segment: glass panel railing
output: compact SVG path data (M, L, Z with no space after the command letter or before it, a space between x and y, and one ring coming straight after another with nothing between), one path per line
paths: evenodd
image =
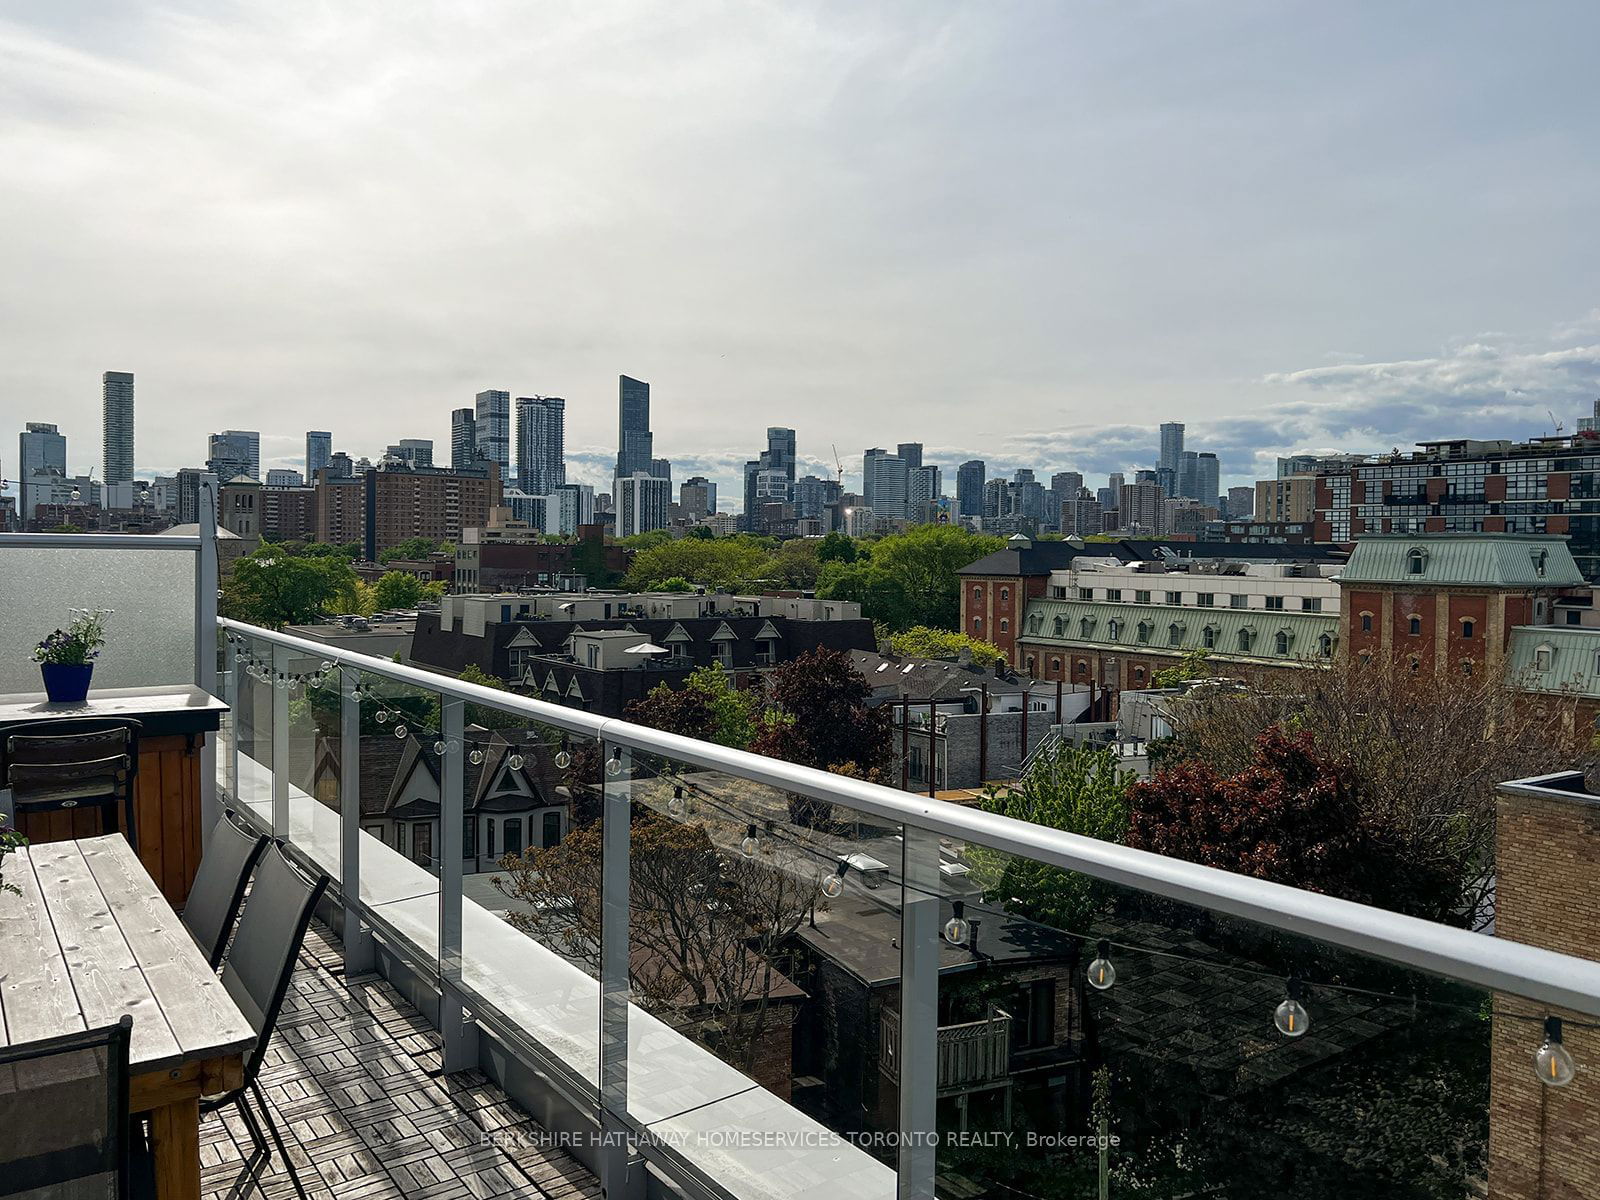
M54 629L68 625L74 607L111 610L106 622L106 644L94 668L94 688L192 684L195 679L195 551L183 549L117 549L98 546L75 548L7 545L0 549L0 576L3 580L4 603L0 603L0 694L42 692L39 670L31 656L33 647Z
M630 800L628 962L632 997L626 1095L626 1120L736 1195L886 1196L894 1192L895 1153L890 1139L876 1137L887 1096L855 1039L873 1027L885 999L895 992L901 967L901 842L899 825L842 806L655 754L632 752L625 786ZM778 1152L788 1169L775 1169Z
M232 761L224 764L224 778L232 774L232 802L248 813L266 830L272 831L272 779L273 729L272 646L265 638L239 634L234 641L235 677L231 726L235 744L231 749Z
M1467 1196L1481 1185L1486 1167L1490 1110L1491 998L1486 992L1275 930L991 850L945 840L936 1050L931 1062L878 1065L897 1085L932 1088L937 1096L938 1190L963 1196L1222 1195L1233 1197Z

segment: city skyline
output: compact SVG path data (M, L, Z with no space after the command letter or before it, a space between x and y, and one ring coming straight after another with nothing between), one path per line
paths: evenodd
M135 4L92 25L44 5L0 25L16 103L0 131L14 173L2 246L28 291L5 291L9 353L0 357L0 405L9 427L51 420L70 433L73 472L97 467L97 376L110 365L138 373L140 475L196 462L191 414L204 397L210 424L263 429L263 466L300 466L302 430L333 427L338 445L372 457L402 433L447 444L449 411L496 382L569 397L568 460L576 478L603 484L587 455L615 456L606 395L618 370L656 383L655 438L680 475L715 476L730 499L766 424L796 427L804 474L897 436L917 436L946 473L966 458L1097 475L1148 464L1155 426L1181 416L1189 448L1217 452L1229 484L1268 476L1270 459L1297 449L1377 451L1454 431L1528 437L1600 391L1600 324L1588 283L1600 236L1586 219L1597 185L1577 164L1592 140L1581 53L1598 14L1578 5L1517 18L1469 5L1446 28L1385 13L1380 37L1359 14L1302 9L1177 11L1150 45L1147 29L1090 12L1016 13L928 4L913 14L748 12L712 25L695 6L647 15L598 5L583 22L521 14L396 26L334 11L313 13L287 44L227 6L173 20ZM510 94L450 91L491 44L516 78ZM348 171L328 172L311 129L357 149ZM467 158L441 173L410 147L449 144ZM503 173L491 195L459 187L487 159ZM612 75L618 38L640 53L625 90ZM535 182L554 194L532 213L521 199ZM1005 412L1004 427L971 428L975 411ZM1458 113L1486 93L1497 105L1467 122ZM334 61L313 72L311 46L334 46ZM193 169L167 171L174 137ZM218 290L239 277L262 281L248 294ZM862 154L866 137L903 150Z

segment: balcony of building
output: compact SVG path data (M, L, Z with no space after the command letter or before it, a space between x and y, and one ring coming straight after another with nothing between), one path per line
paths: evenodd
M193 748L199 788L151 797L172 822L145 823L152 841L188 837L230 807L333 881L271 1062L268 1094L295 1138L290 1154L329 1194L415 1197L604 1194L608 1197L1063 1197L1095 1194L1105 1140L1111 1195L1597 1195L1592 1163L1600 1054L1600 964L1530 944L1446 927L687 739L215 616L216 568L203 532L197 539L2 537L8 604L0 607L0 692L33 692L25 651L73 603L117 610L96 687L196 688L226 705L218 729ZM220 1120L204 1127L201 1152L208 1195L288 1194L274 1170L243 1181L241 1131ZM1557 1087L1534 1075L1549 1017L1561 1018L1577 1077ZM563 811L562 834L528 851L530 812Z

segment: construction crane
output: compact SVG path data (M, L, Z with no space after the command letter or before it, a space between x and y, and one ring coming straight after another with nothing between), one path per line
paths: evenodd
M843 474L842 461L839 456L836 444L830 444L835 461L836 467L836 479L842 490L842 476Z
M1557 437L1561 436L1564 431L1564 427L1563 423L1555 418L1552 410L1547 409L1547 413L1553 426L1554 432Z

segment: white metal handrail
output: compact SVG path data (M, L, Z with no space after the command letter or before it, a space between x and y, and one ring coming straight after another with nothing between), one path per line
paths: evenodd
M334 662L461 701L493 707L568 732L668 758L849 808L890 823L972 843L1341 947L1407 967L1600 1017L1600 963L1387 911L1377 908L1045 827L738 750L466 682L429 671L226 619L221 627L306 656Z

